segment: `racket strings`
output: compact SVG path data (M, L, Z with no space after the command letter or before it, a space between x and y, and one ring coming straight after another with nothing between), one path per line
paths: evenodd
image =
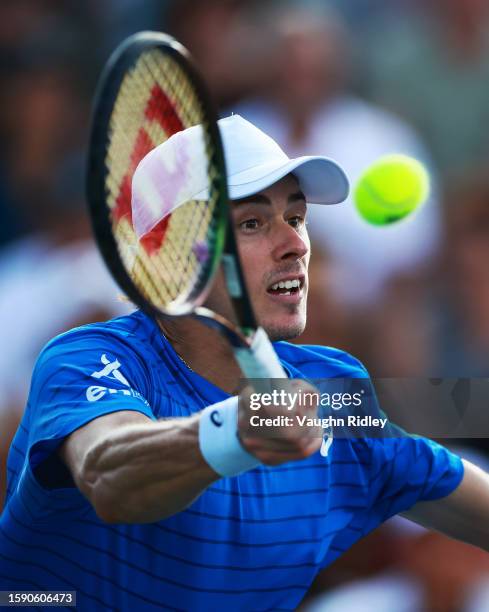
M165 238L164 246L159 252L158 268L163 269L161 264L172 264L167 268L168 272L175 269L178 274L167 274L171 279L165 278L167 282L163 283L162 289L170 288L170 295L165 297L170 297L174 294L179 292L178 282L185 284L195 282L194 278L189 278L195 271L196 259L190 250L192 243L193 231L188 225L189 219L202 226L192 206L188 205L180 208L173 214L170 220L170 226ZM193 116L187 113L187 116L180 119L184 114L182 110L182 105L178 105L179 97L175 96L173 100L177 108L178 120L185 128L185 121L190 125L199 121L200 117L194 112ZM173 92L178 82L178 71L168 69L167 73L171 77L166 81L157 83L167 92ZM155 63L154 58L150 57L152 68L153 75L158 67ZM184 240L183 244L175 243L174 237L180 237ZM188 87L179 95L188 96ZM191 101L190 108L196 108L196 101ZM143 74L148 75L149 70Z
M150 302L164 311L171 311L172 306L191 301L193 296L198 294L209 275L210 255L214 250L218 232L218 194L215 186L219 171L210 138L203 126L203 146L206 156L209 200L192 201L182 204L152 230L148 237L138 240L132 224L131 197L131 179L139 161L156 146L181 129L204 123L205 113L192 85L179 65L171 58L163 55L156 49L142 54L132 70L124 77L112 115L110 143L108 147L106 161L108 171L106 185L114 235L123 264L136 286ZM184 171L192 173L194 169L189 165Z

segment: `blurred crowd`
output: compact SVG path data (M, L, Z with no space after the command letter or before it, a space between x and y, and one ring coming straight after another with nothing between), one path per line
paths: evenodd
M339 160L353 183L365 167L384 153L399 152L415 156L429 168L432 178L432 196L419 212L400 224L379 228L367 225L356 213L351 200L336 207L311 207L309 221L313 250L308 328L299 342L332 345L354 353L376 377L489 377L489 3L485 0L84 0L2 0L0 7L0 346L0 508L4 489L5 454L27 397L31 371L39 350L50 337L78 324L127 312L94 247L85 210L84 165L93 92L99 72L113 47L130 33L142 29L164 30L176 36L194 55L222 114L239 113L272 135L290 155L321 154ZM489 609L488 562L479 552L436 535L387 525L368 538L319 579L311 594L310 610L480 611ZM482 440L464 440L465 446L477 447L483 463L489 444ZM404 607L389 607L389 601L403 602Z

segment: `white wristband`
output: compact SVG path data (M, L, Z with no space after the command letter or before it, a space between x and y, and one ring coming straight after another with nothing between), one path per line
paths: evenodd
M240 442L237 434L238 426L238 397L234 396L220 402L209 406L202 411L199 427L199 442L200 450L205 460L215 472L225 477L235 476L262 464L259 460L244 449Z

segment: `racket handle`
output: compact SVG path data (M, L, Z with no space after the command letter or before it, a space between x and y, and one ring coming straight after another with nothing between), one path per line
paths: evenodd
M287 378L287 375L264 329L259 327L255 333L252 344L249 348L234 348L236 358L244 375L249 379L272 378Z

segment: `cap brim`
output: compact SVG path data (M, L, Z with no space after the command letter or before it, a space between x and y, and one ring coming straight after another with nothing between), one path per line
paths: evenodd
M228 177L229 198L235 200L249 196L264 190L290 173L296 177L308 203L315 204L336 204L345 200L349 192L349 182L344 172L338 164L328 158L320 156L303 156L289 161L278 167L276 163L268 165L261 165Z

